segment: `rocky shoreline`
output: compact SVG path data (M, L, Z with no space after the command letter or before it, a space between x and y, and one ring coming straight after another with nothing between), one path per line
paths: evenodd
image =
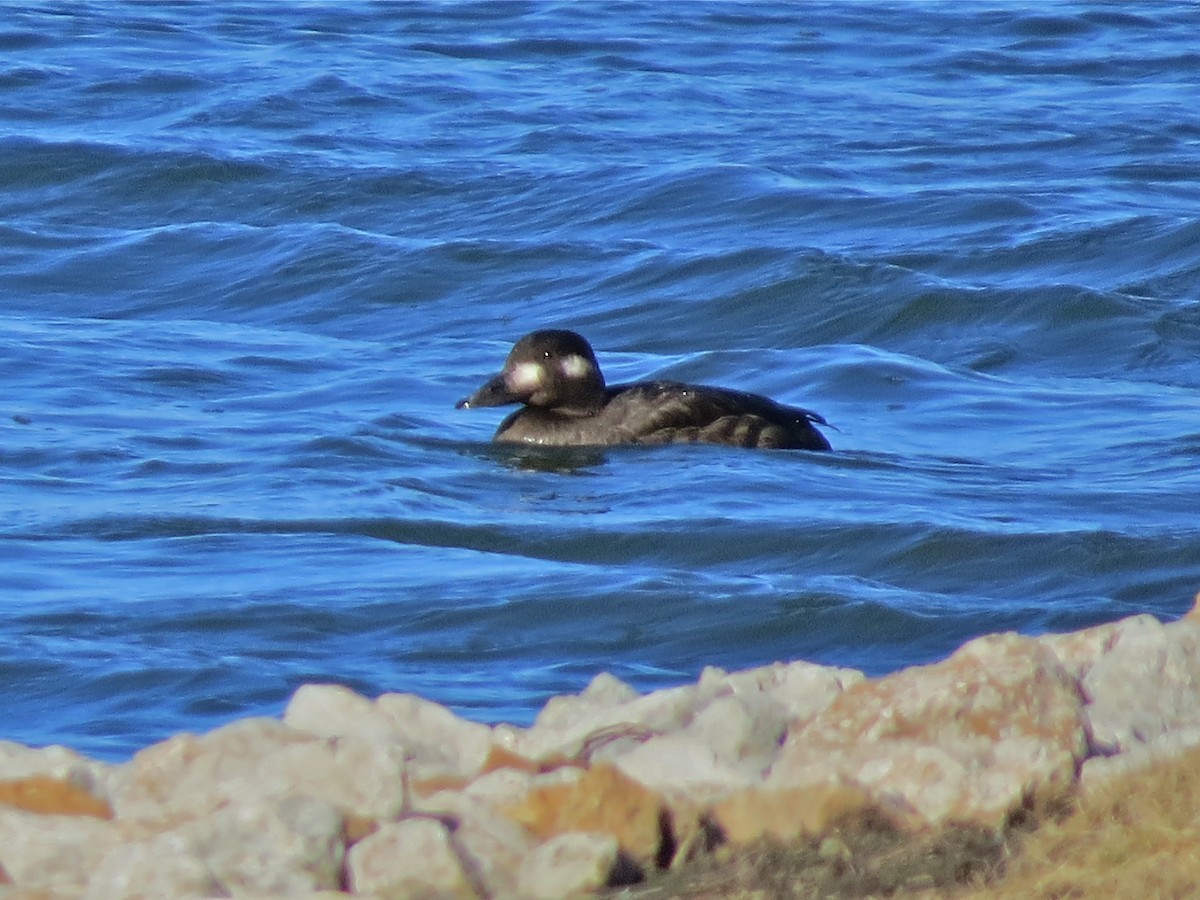
M474 723L414 695L388 694L372 700L335 685L304 685L293 695L281 719L246 718L201 736L182 734L147 748L120 766L96 762L65 748L0 743L0 898L315 897L319 896L555 898L597 892L761 841L819 840L849 819L869 819L916 840L951 826L998 834L1022 811L1055 802L1200 745L1200 612L1195 609L1168 625L1145 614L1072 633L1032 638L1003 633L972 640L945 661L870 680L857 671L796 662L731 673L707 669L696 683L643 695L609 675L599 675L580 695L551 698L530 728Z

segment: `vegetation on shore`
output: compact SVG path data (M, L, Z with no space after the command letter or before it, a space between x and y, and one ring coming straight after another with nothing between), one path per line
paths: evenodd
M667 898L755 900L893 897L902 900L1059 900L1181 898L1200 896L1200 747L1150 767L1118 777L1096 790L1076 795L1058 807L1029 811L998 835L976 828L948 828L935 834L907 835L880 821L851 821L824 838L784 845L764 841L742 848L722 847L709 856L642 884L610 893L612 897L663 900Z

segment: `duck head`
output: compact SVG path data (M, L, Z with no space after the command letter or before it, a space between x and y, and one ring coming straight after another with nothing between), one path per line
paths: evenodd
M605 383L591 347L585 339L575 332L564 330L540 330L526 335L515 344L501 371L475 392L457 403L456 408L490 407L518 403L573 415L589 415L604 405L606 397Z

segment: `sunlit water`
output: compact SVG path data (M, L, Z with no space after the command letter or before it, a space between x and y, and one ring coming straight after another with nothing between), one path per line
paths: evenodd
M706 663L733 669L798 658L880 672L939 658L978 633L1074 628L1139 612L1176 617L1200 587L1200 8L1190 4L334 4L99 2L0 6L0 603L0 667L8 712L1 737L118 758L180 729L203 730L242 715L276 713L299 683L336 680L364 692L415 691L481 720L527 722L549 695L578 690L605 669L645 690L694 679ZM503 411L452 408L498 367L517 336L543 326L576 328L592 340L611 382L653 376L725 384L816 409L833 423L834 454L674 447L523 453L488 443Z

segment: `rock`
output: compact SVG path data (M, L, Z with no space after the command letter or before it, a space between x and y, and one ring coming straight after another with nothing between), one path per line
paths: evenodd
M1092 757L1083 763L1080 775L1080 785L1083 791L1090 792L1102 787L1115 778L1125 776L1157 766L1169 765L1177 758L1200 746L1200 726L1188 726L1173 729L1157 736L1142 744L1136 744L1118 755Z
M462 796L474 802L496 809L501 809L521 803L535 783L535 776L528 772L502 768L483 775L473 781L462 790ZM436 798L430 798L430 802L436 802Z
M943 663L909 669L884 678L855 684L837 696L827 709L791 730L765 785L769 789L825 783L832 777L859 783L884 806L898 798L931 826L949 822L999 827L1010 813L1031 797L1063 791L1074 782L1076 765L1086 752L1085 722L1075 681L1062 669L1051 650L1033 640L1010 634L986 637L968 643Z
M702 694L717 696L728 694L741 700L746 707L756 711L761 709L773 719L789 722L811 718L826 707L847 687L866 680L861 671L796 661L788 663L778 663L728 674L714 667L708 667L702 672L698 686Z
M342 818L330 804L308 797L290 797L275 801L230 806L150 838L117 847L103 859L88 884L88 900L131 900L136 897L220 896L247 891L293 895L339 887L344 851Z
M112 810L108 803L69 780L43 775L31 775L24 778L0 781L0 804L43 814L68 815L84 815L105 819L112 818Z
M524 828L497 811L464 798L464 803L454 818L453 841L461 862L471 881L482 894L489 897L511 897L517 895L517 874L527 853L533 849L535 842Z
M159 898L189 898L222 896L225 892L204 861L195 855L184 836L169 832L155 840L123 844L111 850L92 874L81 900L155 900Z
M617 840L611 834L571 832L554 837L540 845L526 856L521 865L515 895L530 900L553 900L596 892L609 884L618 867L619 847Z
M0 858L13 883L27 889L78 894L105 855L122 843L122 836L113 822L89 816L66 816L44 815L13 809L0 808Z
M785 842L821 835L841 823L856 817L870 816L897 824L907 821L909 817L894 807L883 810L876 799L862 786L844 779L837 779L831 782L774 790L751 788L726 797L712 808L710 816L724 838L732 844L748 844L766 837Z
M761 694L730 694L717 696L697 711L685 728L679 733L708 748L714 759L729 766L740 766L748 761L747 771L756 770L760 774L766 769L780 746L784 732L792 717L786 714L782 704L773 703Z
M569 695L551 698L543 708L542 716L544 724L551 725L553 717L570 718L575 710L583 706L599 709L616 708L640 699L642 695L634 688L607 672L601 672L595 676L585 689L578 695L573 697Z
M567 757L589 761L614 760L635 747L637 743L693 726L711 737L717 734L716 723L728 723L735 708L749 713L746 721L734 733L721 735L729 750L720 750L724 758L744 759L757 753L759 763L765 767L786 722L814 715L847 686L863 679L858 671L797 663L771 665L731 675L710 666L697 684L662 690L643 696L605 672L598 676L579 696L551 697L528 731L499 725L493 732L493 741L511 751L539 761Z
M740 767L724 759L707 744L687 731L654 738L617 757L613 763L622 772L639 783L671 798L688 798L698 803L705 803L761 781L762 766Z
M1124 752L1174 730L1200 725L1200 621L1188 618L1165 626L1146 614L1114 623L1102 653L1088 669L1081 682L1095 751L1102 754Z
M1119 622L1111 622L1073 632L1058 634L1046 634L1039 636L1035 640L1052 651L1066 672L1077 681L1082 679L1099 658L1110 649L1115 634L1120 624Z
M67 748L57 745L40 748L32 748L8 741L0 741L0 780L16 780L38 775L62 780L105 801L109 795L108 785L115 768L87 758Z
M351 848L347 858L347 871L351 890L355 893L376 893L391 897L451 897L474 898L480 896L469 879L452 845L449 829L438 819L414 817L386 825Z
M415 763L414 778L426 777L426 772L473 776L479 772L491 749L491 730L488 726L462 718L439 704L413 694L382 694L375 702L377 714L393 724L394 733L399 734L411 761Z
M342 816L331 803L308 796L299 795L252 805L245 804L225 809L206 819L183 827L220 883L230 892L247 891L273 892L289 895L338 888L340 881L344 853Z
M622 851L632 862L644 869L657 865L664 851L665 827L668 815L666 804L660 795L625 775L609 763L597 763L573 782L535 785L521 804L507 809L506 813L541 840L570 832L600 832L615 836Z
M580 766L584 764L577 757L553 756L540 760L535 760L513 751L499 744L493 744L481 769L481 773L488 773L502 769L512 769L533 773L542 773L565 766ZM500 725L496 729L512 729L512 726Z
M176 820L201 817L230 804L302 794L326 800L348 813L367 818L391 818L406 807L404 765L400 748L351 736L341 739L319 738L268 719L245 719L202 736L180 735L137 754L114 783L114 803L118 816L127 820Z
M606 673L597 676L581 695L553 697L547 702L529 730L496 728L493 738L508 750L538 761L565 757L588 760L596 750L612 740L632 736L637 740L678 729L690 718L698 693L694 685L668 689L642 696Z
M260 718L248 718L215 730L204 736L183 733L139 752L121 770L114 782L114 811L123 820L174 820L200 817L256 791L260 773L269 758L286 746L314 742L314 738L289 728L278 721Z
M389 694L372 701L335 685L308 685L295 692L282 721L248 718L202 736L180 735L144 750L123 766L104 766L61 748L31 749L0 742L0 857L13 885L3 896L121 900L162 896L333 897L343 884L372 896L551 897L600 889L709 849L717 831L732 843L820 837L856 818L911 830L954 823L998 829L1016 809L1073 787L1080 769L1085 790L1200 745L1200 616L1200 610L1169 626L1144 615L1070 634L1027 638L1000 634L968 643L946 661L871 680L854 671L791 662L731 674L707 668L696 684L641 695L611 676L600 675L578 696L551 699L531 729L482 726L412 695Z
M410 694L383 694L372 703L343 687L332 685L305 685L295 692L284 713L284 723L300 731L327 738L355 736L372 743L400 744L413 781L447 777L460 778L472 776L480 771L492 747L491 731L487 726L464 719L438 704Z
M282 722L290 728L323 738L341 737L352 734L369 739L389 740L393 737L386 723L375 716L372 701L344 686L333 684L305 684L297 688L285 707Z

